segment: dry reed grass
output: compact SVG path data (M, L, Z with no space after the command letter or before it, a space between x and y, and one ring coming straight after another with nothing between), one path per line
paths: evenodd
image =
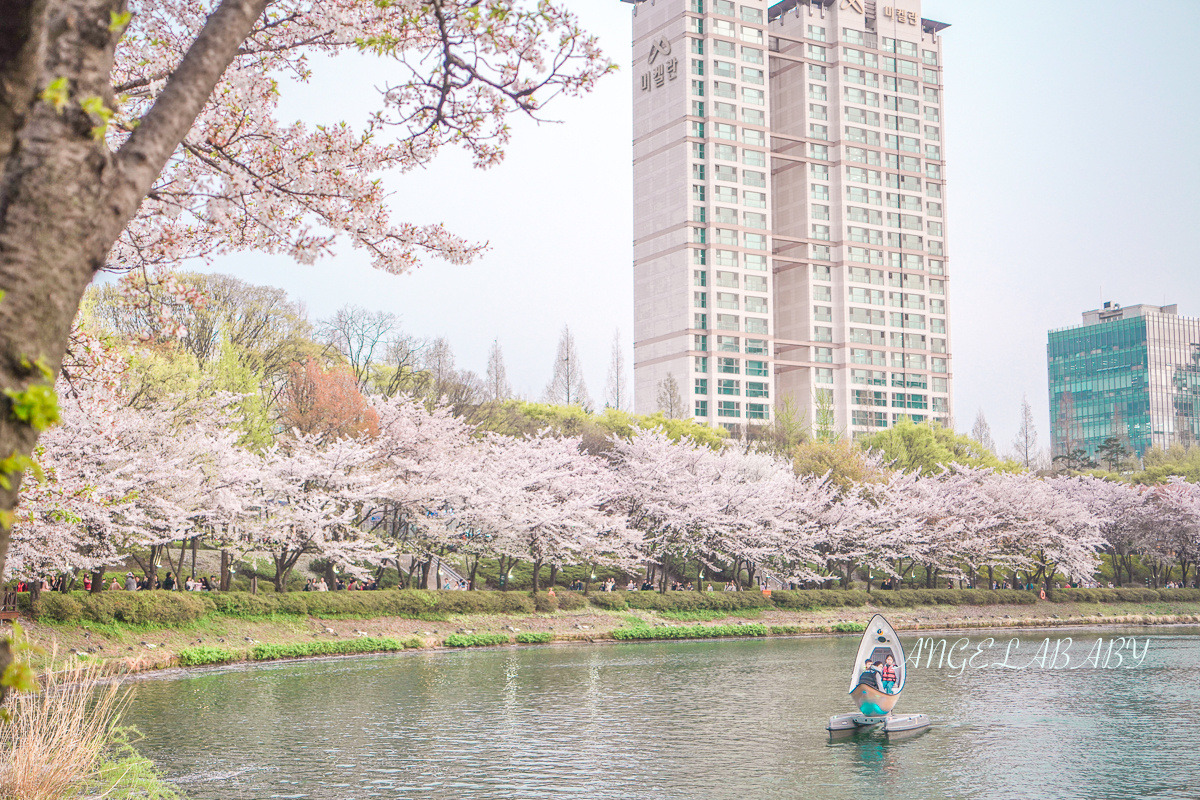
M70 661L55 669L48 669L41 675L41 690L36 693L21 693L10 696L6 706L12 717L11 722L0 724L0 800L62 800L86 797L88 784L94 781L105 749L112 740L113 733L129 694L115 681L106 681L101 666Z

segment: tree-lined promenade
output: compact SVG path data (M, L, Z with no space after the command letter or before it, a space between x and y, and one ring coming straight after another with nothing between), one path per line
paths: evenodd
M633 575L650 565L661 590L672 578L699 585L715 574L753 583L762 574L802 587L851 586L863 577L936 586L1053 585L1057 580L1092 585L1103 554L1117 584L1132 579L1135 555L1159 586L1174 577L1190 586L1200 548L1200 488L1179 478L1151 488L1088 476L1046 476L951 464L935 471L895 470L878 456L849 451L857 469L797 470L799 456L727 439L702 443L650 420L593 441L549 429L526 435L497 434L406 396L357 397L351 429L280 430L269 443L251 446L239 421L244 396L220 392L204 400L172 397L140 409L97 387L62 401L60 422L44 434L39 458L44 480L27 480L13 530L10 575L29 578L92 573L93 591L102 590L104 571L134 560L152 575L164 560L178 571L186 551L201 546L221 552L221 588L228 588L229 567L252 555L270 559L276 591L285 591L297 563L315 558L343 575L363 577L394 567L402 585L426 585L414 578L439 560L457 563L475 589L480 562L497 563L502 574L522 563L531 566L535 593L565 567L614 568Z

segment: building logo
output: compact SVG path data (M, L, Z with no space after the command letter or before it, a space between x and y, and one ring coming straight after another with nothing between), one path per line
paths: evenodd
M907 10L885 6L883 12L885 18L892 19L901 24L917 25L919 17L915 11Z
M677 57L669 57L671 52L671 45L667 37L661 37L651 44L648 56L648 66L652 66L652 69L646 71L641 77L641 90L648 91L655 87L661 87L668 81L674 81L678 76L679 66ZM660 63L655 65L656 60Z
M664 57L670 54L671 50L671 46L669 41L666 37L662 37L651 44L648 59L648 64L653 64L660 55Z
M864 13L864 7L863 0L842 0L839 7L841 10L852 9L858 13Z

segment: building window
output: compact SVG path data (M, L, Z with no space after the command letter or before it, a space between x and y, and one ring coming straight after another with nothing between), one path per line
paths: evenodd
M708 371L708 356L694 356L693 359L694 363L693 367L694 371L706 374Z
M768 419L768 407L766 404L754 403L749 403L747 407L747 418L754 420L764 420Z
M739 352L739 341L737 337L725 336L717 336L717 350L723 352Z
M708 400L695 400L695 411L694 415L698 417L708 417Z
M769 391L768 384L764 382L747 382L746 387L746 397L769 398Z
M752 355L767 355L767 345L766 340L760 339L746 339L745 353Z
M740 381L733 379L718 379L717 384L717 393L721 395L734 396L740 396L741 392Z
M694 381L694 393L698 395L708 395L708 378L696 378Z
M718 417L740 418L741 414L740 407L740 402L723 400L718 402Z

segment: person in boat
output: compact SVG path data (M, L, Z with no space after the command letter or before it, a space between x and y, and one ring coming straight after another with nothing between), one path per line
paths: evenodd
M881 687L885 693L892 694L892 690L898 678L894 658L893 656L889 654L880 668Z
M878 690L880 687L878 679L878 674L875 669L875 663L874 665L869 657L863 661L863 671L860 675L858 680L857 685L865 684Z

